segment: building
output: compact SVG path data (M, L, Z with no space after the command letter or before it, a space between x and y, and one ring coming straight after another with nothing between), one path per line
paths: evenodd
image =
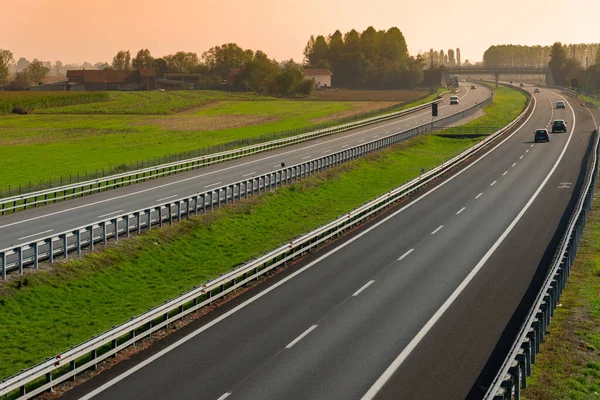
M156 89L156 71L152 68L142 68L135 70L115 70L111 69L97 70L68 70L67 75L68 81L72 90L102 91L107 90L152 90Z
M232 86L234 85L238 75L240 74L241 70L242 69L230 69L227 73L225 79L222 83L225 84Z
M317 88L326 88L331 87L331 82L332 72L327 69L304 69L303 72L304 79L312 80Z

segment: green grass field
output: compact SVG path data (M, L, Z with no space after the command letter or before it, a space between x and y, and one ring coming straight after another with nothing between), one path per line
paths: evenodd
M466 128L475 127L502 127L517 117L523 110L528 101L526 95L516 90L500 85L497 90L491 104L485 108L485 115L462 126Z
M50 271L40 271L0 285L0 372L0 377L6 377L77 344L177 295L242 263L258 256L349 211L419 175L422 168L431 169L477 142L473 139L451 139L433 136L421 136L392 148L342 166L267 195L239 203L236 207L221 210L111 245L103 251L98 251L76 260L55 264Z
M418 138L396 148L350 164L233 208L216 212L122 242L105 250L80 259L56 265L55 272L32 274L16 283L5 284L0 292L0 377L5 377L85 340L154 306L230 269L234 265L243 263L343 214L420 174L420 168L432 168L473 144L471 139L446 139L432 136Z
M595 399L600 396L600 312L600 258L600 204L595 200L588 218L578 253L569 280L560 300L561 306L556 309L545 340L532 368L532 377L527 381L528 388L522 392L523 398L533 400Z
M114 104L122 104L121 100L141 96L191 96L198 100L198 93L203 93L204 106L173 115L57 114L9 115L0 116L0 158L3 162L3 173L0 177L0 193L6 192L10 185L13 192L20 184L27 192L30 185L35 189L41 181L59 183L62 175L65 183L70 181L69 177L84 179L87 172L91 174L113 171L118 167L136 168L137 162L156 159L173 154L198 150L229 143L240 139L257 138L267 134L283 132L280 136L287 136L299 133L316 125L329 125L366 112L374 112L392 104L385 102L341 102L276 100L259 98L248 94L231 94L220 92L149 92L130 93L118 92L109 94L121 98ZM110 101L60 108L50 108L42 111L55 113L59 110L74 109L89 111L98 108L106 107L111 110ZM152 106L168 108L172 106L155 104ZM434 94L421 102L437 96ZM213 100L206 100L214 94ZM228 100L214 100L221 97Z

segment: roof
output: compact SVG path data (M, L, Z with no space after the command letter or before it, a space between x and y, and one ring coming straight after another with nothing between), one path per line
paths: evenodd
M138 81L142 77L155 77L156 75L155 69L149 68L144 68L137 70L115 70L111 69L97 70L67 70L67 77L71 79L73 78L82 80L85 83L121 83Z
M332 76L333 74L330 70L326 69L304 69L303 71L303 75L306 76L310 76L327 75Z

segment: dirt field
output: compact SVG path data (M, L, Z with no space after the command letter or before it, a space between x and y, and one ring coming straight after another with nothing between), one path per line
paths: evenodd
M427 96L430 92L427 90L341 90L321 91L316 91L307 99L303 99L301 100L316 101L376 101L398 103L412 101Z

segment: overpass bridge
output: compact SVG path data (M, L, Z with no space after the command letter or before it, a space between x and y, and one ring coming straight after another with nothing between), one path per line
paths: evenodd
M441 77L442 81L441 83L443 87L447 84L449 76L454 75L493 75L495 78L496 86L498 85L499 77L502 75L544 75L546 80L546 85L553 85L553 80L551 71L549 67L505 67L495 66L491 67L485 66L459 66L451 67L445 66Z

